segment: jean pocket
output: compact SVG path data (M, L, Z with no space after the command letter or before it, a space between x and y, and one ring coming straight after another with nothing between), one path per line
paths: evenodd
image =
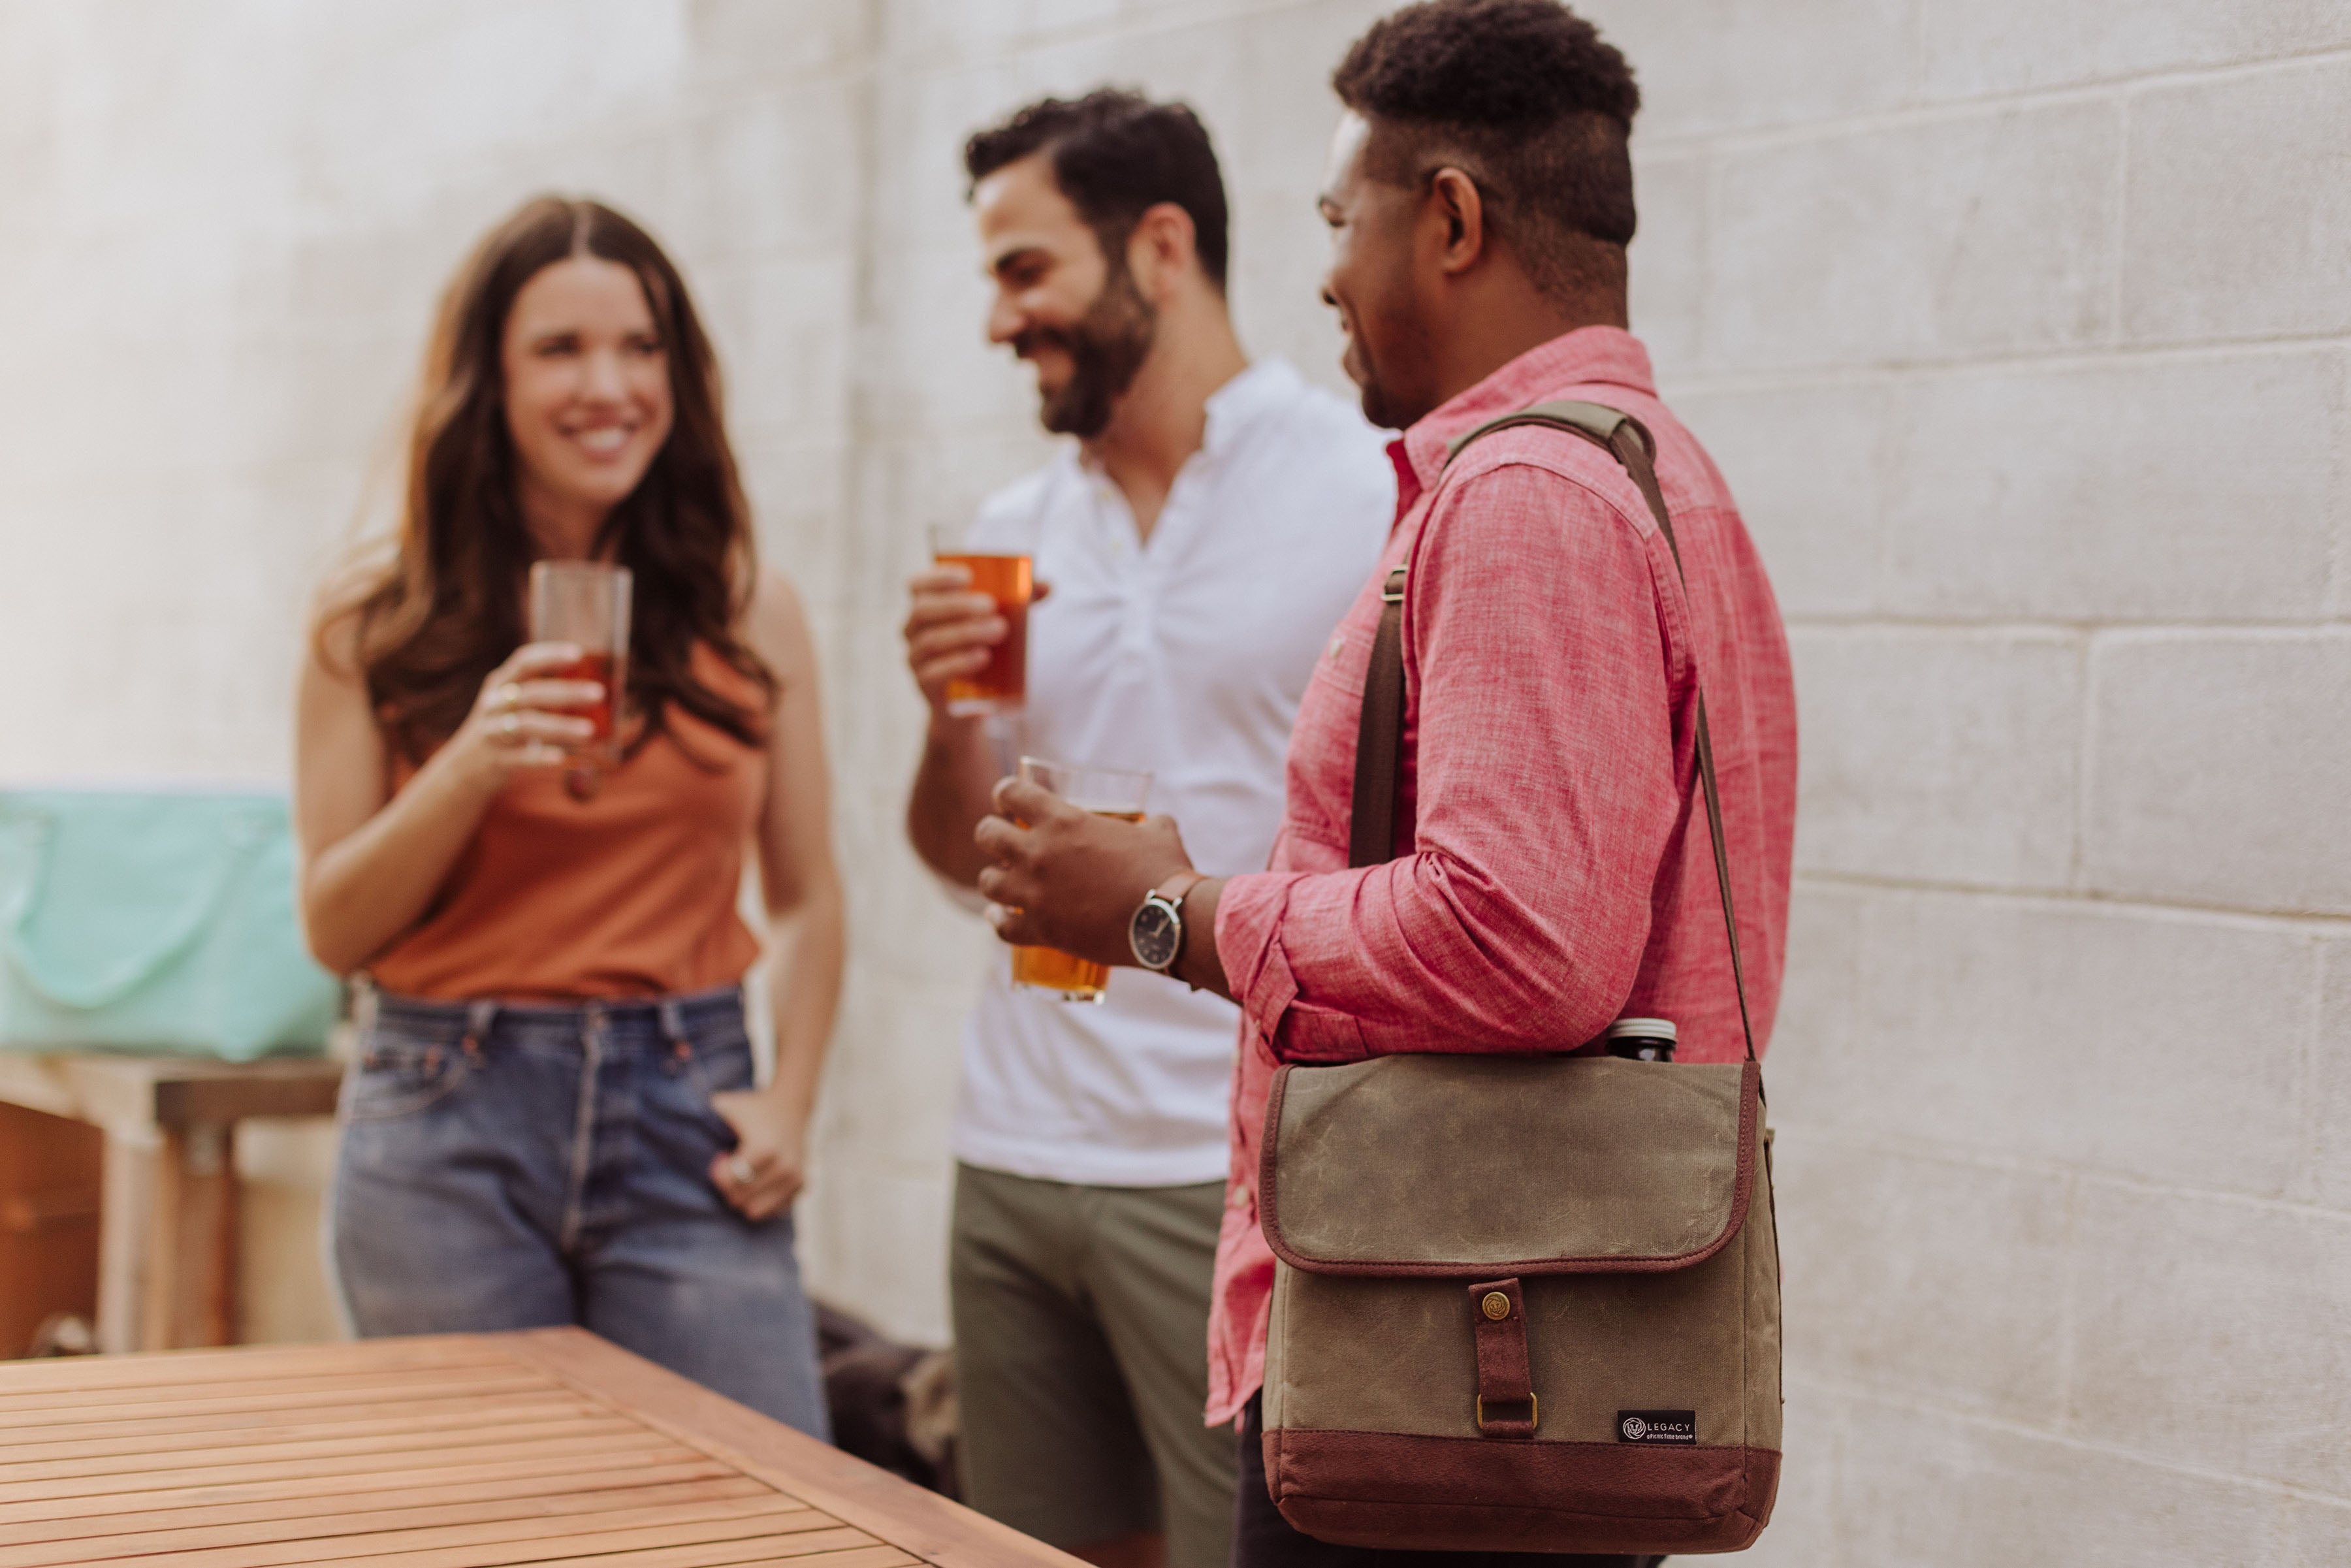
M717 1094L747 1091L757 1086L755 1066L748 1040L737 1034L694 1040L683 1059L685 1070L681 1076L680 1084L725 1146L732 1146L737 1137L733 1128L716 1111L712 1102Z
M347 1073L340 1097L342 1116L349 1122L383 1121L416 1114L445 1100L460 1087L470 1072L469 1058L462 1046L407 1039L372 1030L362 1038L360 1056Z

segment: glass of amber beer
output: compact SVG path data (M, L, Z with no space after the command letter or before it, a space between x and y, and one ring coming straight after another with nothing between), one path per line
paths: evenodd
M1090 811L1135 822L1143 820L1152 775L1144 772L1070 765L1025 756L1019 763L1019 777ZM1110 967L1045 946L1014 946L1012 953L1013 983L1051 991L1069 1002L1101 1002L1105 997Z
M626 682L632 585L629 570L600 562L542 560L532 564L528 585L528 621L532 641L572 643L583 650L579 661L547 673L545 678L599 682L604 692L600 701L574 711L590 721L594 731L581 751L597 763L613 759L615 718Z
M968 574L973 591L989 595L1009 627L1006 638L992 650L988 663L975 674L951 679L946 695L948 714L964 716L1015 711L1025 704L1026 621L1033 592L1032 560L1029 555L968 551L955 547L947 531L935 528L931 534L935 565L962 567Z

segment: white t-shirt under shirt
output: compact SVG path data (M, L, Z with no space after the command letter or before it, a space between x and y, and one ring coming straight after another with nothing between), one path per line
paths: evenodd
M984 503L968 539L974 549L1029 553L1051 595L1029 612L1026 710L991 722L1007 763L1022 755L1153 773L1148 810L1175 816L1195 866L1214 876L1262 870L1284 812L1284 758L1294 716L1314 664L1374 565L1393 519L1395 480L1382 435L1348 403L1308 384L1285 362L1266 360L1233 379L1208 399L1203 446L1180 471L1145 547L1121 492L1071 446ZM1008 956L996 953L964 1036L964 1070L953 1141L956 1158L975 1166L1039 1178L1101 1186L1166 1186L1221 1180L1228 1171L1227 1111L1238 1010L1224 999L1134 967L1113 969L1104 1002L1083 1005L1010 984Z

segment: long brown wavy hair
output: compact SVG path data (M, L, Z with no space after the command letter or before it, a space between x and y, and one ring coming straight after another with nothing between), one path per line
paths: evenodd
M398 752L417 764L464 724L487 675L525 641L524 589L536 551L519 507L516 454L506 419L501 348L508 317L519 290L542 269L574 256L594 256L629 267L639 279L666 350L674 412L672 429L637 486L603 521L594 549L631 570L634 579L627 695L646 719L635 746L662 732L671 703L749 745L761 745L777 680L735 630L757 578L749 510L724 426L718 364L678 270L642 226L599 202L548 196L529 201L482 241L444 296L409 438L405 497L393 558L322 624L355 617L357 657L371 706ZM749 710L697 679L691 664L695 643L705 643L758 689L763 704Z

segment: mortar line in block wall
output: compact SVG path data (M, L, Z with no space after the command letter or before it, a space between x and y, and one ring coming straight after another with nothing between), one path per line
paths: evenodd
M2026 371L2051 375L2109 370L2118 366L2181 364L2280 357L2351 347L2351 330L2330 332L2285 332L2175 341L2116 341L2094 346L1992 351L1921 359L1893 359L1850 364L1764 366L1740 370L1669 373L1661 376L1661 389L1670 400L1708 395L1847 389L1929 380Z
M1976 1408L1848 1381L1811 1375L1792 1364L1784 1380L1790 1387L1818 1395L1949 1421L2010 1437L2051 1444L2078 1452L2119 1459L2184 1478L2249 1489L2277 1498L2335 1507L2351 1507L2351 1495L2334 1493L2265 1477L2183 1462L2172 1457L2115 1443L2098 1441L1991 1415Z
M2040 88L1907 105L1855 114L1743 128L1717 127L1683 132L1667 132L1636 142L1635 154L1683 154L1693 151L1740 152L1768 150L2036 110L2111 101L2147 90L2249 78L2317 63L2351 59L2351 45L2336 45L2262 57L2206 66L2182 66Z
M2190 643L2233 639L2264 642L2330 641L2351 630L2351 609L2343 613L2278 621L2171 617L2138 619L2078 619L1900 613L1880 611L1844 613L1829 612L1787 614L1782 622L1791 632L1917 634L1924 636L1965 635L1977 640L2053 643L2085 638L2095 642Z
M2056 1398L2054 1402L2059 1429L2070 1435L2077 1430L2074 1403L2078 1370L2076 1350L2080 1300L2080 1237L2082 1184L2077 1176L2069 1174L2060 1178L2064 1221L2060 1256L2065 1260L2064 1273L2058 1297Z
M2331 607L2338 619L2351 619L2351 356L2346 356L2338 365L2339 379L2329 434L2334 437L2330 476L2330 509L2335 521L2331 541L2327 589L2321 602Z
M2333 616L2288 622L2270 622L2216 621L2208 623L2187 621L2132 622L2119 621L2088 627L2095 644L2144 645L2208 643L2224 639L2257 643L2335 643L2351 635L2344 617Z
M2109 345L2120 344L2126 338L2126 278L2128 272L2128 193L2133 162L2131 140L2135 108L2133 95L2125 94L2116 106L2116 135L2120 155L2113 159L2105 171L2109 184L2107 195L2108 241L2105 267L2105 319L2100 335Z
M2081 648L2074 757L2075 772L2071 807L2070 842L2067 857L2066 885L2076 897L2090 897L2086 860L2088 836L2095 811L2094 790L2097 756L2095 747L2101 662L2095 655L2095 639L2085 639Z
M2016 902L2048 912L2111 914L2192 924L2220 923L2238 929L2288 932L2338 938L2351 933L2351 915L2199 904L2083 890L2071 892L2043 888L1964 883L1799 868L1794 880L1798 889L1855 890Z
M2324 1125L2329 1107L2322 1092L2324 1082L2324 1038L2329 943L2323 938L2310 941L2308 956L2312 971L2306 987L2304 1040L2296 1102L2300 1113L2297 1174L2291 1190L2297 1201L2323 1207L2319 1196L2323 1186Z
M2076 1192L2092 1187L2138 1197L2207 1204L2330 1225L2351 1226L2351 1210L2298 1197L2269 1197L2158 1181L2118 1171L2054 1160L1987 1153L1972 1143L1946 1143L1907 1131L1897 1136L1868 1130L1875 1124L1807 1121L1800 1115L1792 1121L1774 1116L1771 1123L1778 1144L1796 1148L1813 1143L1823 1147L1895 1159L2067 1184Z

